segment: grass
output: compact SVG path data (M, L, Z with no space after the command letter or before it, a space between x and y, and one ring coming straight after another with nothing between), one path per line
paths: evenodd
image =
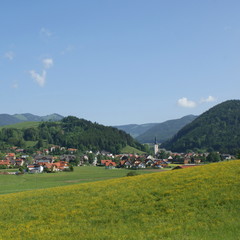
M10 239L39 240L43 239L60 240L64 239L75 240L79 239L90 240L94 239L109 240L115 239L120 240L159 240L163 239L172 240L238 240L240 235L240 192L240 161L232 161L179 170L171 171L108 180L83 184L10 194L0 196L1 205L0 226L0 238L6 240Z
M86 166L84 167L75 167L73 172L46 173L38 174L11 175L0 175L0 194L4 194L24 191L54 187L83 183L105 180L114 178L125 177L130 170L124 169L115 169L109 170L102 167L96 167ZM151 171L137 170L136 173L142 174L147 173L151 173ZM2 169L1 171L8 171L8 169Z
M41 122L20 122L22 123L18 123L10 125L1 126L0 129L0 130L4 128L14 128L18 129L31 128L38 127Z
M146 153L135 148L128 145L122 149L121 152L122 153L138 154L141 155Z

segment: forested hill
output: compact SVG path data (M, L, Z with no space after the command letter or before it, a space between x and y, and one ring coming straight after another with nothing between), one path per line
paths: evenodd
M30 141L35 141L36 143L35 148L40 148L48 144L52 144L66 147L71 148L77 148L80 150L103 150L108 151L114 153L119 153L122 148L128 145L136 148L140 150L144 150L144 147L125 132L112 127L108 127L82 119L79 119L75 117L70 116L65 118L58 122L44 122L40 123L38 127L27 128L23 129L7 128L3 128L0 132L0 143L2 148L6 145L12 145L20 147L26 147L26 143Z
M183 152L189 150L194 150L198 149L205 150L211 150L218 151L224 153L230 153L234 154L240 150L240 100L229 100L215 106L201 115L191 123L187 125L183 128L170 140L161 145L167 149L178 152Z

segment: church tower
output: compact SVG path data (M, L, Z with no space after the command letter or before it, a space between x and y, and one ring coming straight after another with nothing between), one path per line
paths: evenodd
M155 137L154 150L155 157L157 155L159 148L158 150L157 138Z

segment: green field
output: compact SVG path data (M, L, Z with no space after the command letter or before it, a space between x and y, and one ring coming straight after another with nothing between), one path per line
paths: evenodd
M176 170L130 177L120 178L97 182L30 191L1 195L0 200L1 204L0 225L0 239L48 240L97 240L162 240L238 240L240 235L240 161L236 160L180 170Z
M106 169L103 167L97 167L85 166L83 167L75 167L73 172L46 173L38 174L11 175L0 175L0 194L12 193L30 190L46 188L53 187L69 185L80 183L84 183L88 182L105 180L114 178L125 177L130 170L124 169ZM143 170L134 170L138 173L141 174L147 173L151 173L151 171ZM2 169L1 171L7 171Z
M146 153L135 148L130 146L128 146L124 147L121 151L121 153L125 154L123 153L130 154L137 154L142 155L140 154L144 154Z

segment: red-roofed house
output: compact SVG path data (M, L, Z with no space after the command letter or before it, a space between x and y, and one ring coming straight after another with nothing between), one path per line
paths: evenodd
M1 166L5 166L9 167L11 164L10 160L0 160L0 164Z
M116 167L116 163L114 162L109 161L111 162L106 162L105 167L108 169L112 169Z

